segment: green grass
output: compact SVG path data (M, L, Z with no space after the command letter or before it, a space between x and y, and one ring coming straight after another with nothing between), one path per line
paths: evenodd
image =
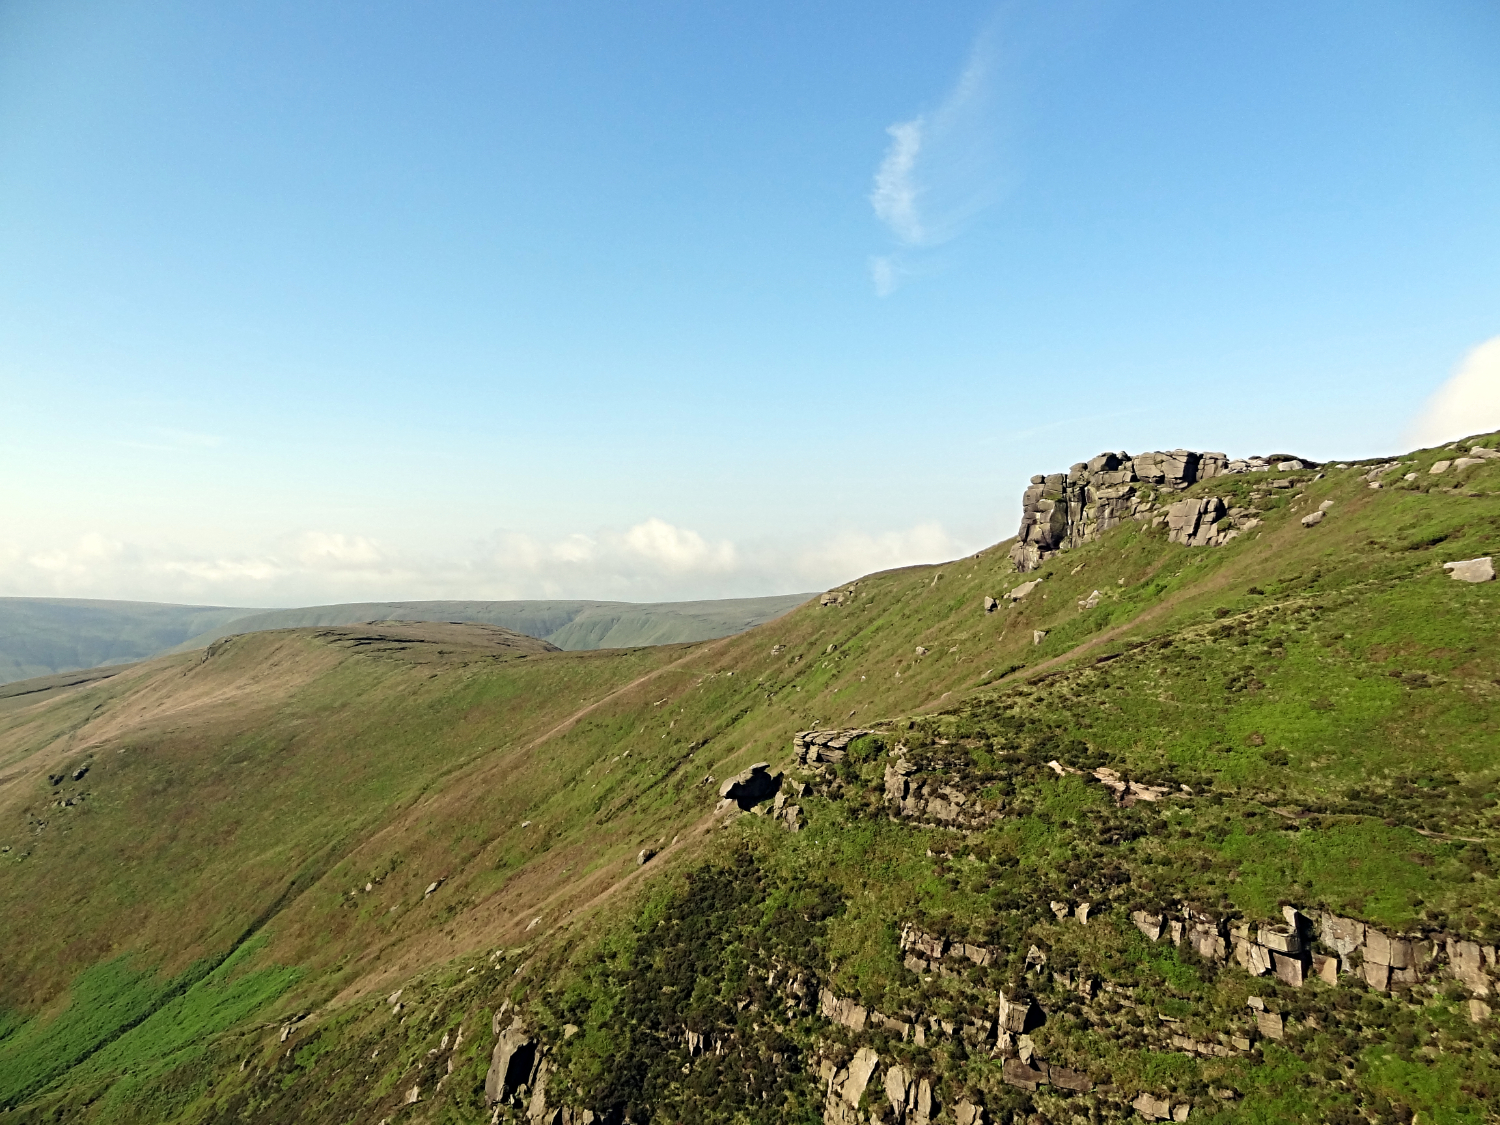
M183 988L187 982L175 979L161 979L157 974L133 968L128 955L90 967L78 976L71 990L66 1007L54 1018L37 1017L21 1023L0 1043L0 1103L9 1104L34 1091L88 1057L113 1038L148 1017L175 990ZM188 971L189 981L202 971L196 967Z
M1187 550L1138 525L1048 561L1040 588L991 615L979 603L1017 583L1001 546L969 559L861 578L840 607L809 606L744 635L700 646L415 665L333 650L303 632L239 638L201 664L189 657L0 713L0 766L25 774L0 801L0 916L33 939L0 951L0 1054L55 1080L37 1104L67 1120L318 1120L392 1117L401 1092L417 1084L433 1120L478 1120L493 1010L518 1003L552 1048L560 1098L686 1120L802 1120L821 1111L807 1068L819 1052L841 1062L862 1042L934 1079L944 1105L971 1096L999 1117L1102 1112L1143 1090L1192 1101L1195 1120L1399 1119L1471 1121L1492 1098L1496 1037L1438 994L1377 998L1354 984L1296 990L1140 937L1128 912L1191 905L1226 920L1274 919L1283 903L1338 910L1382 927L1499 938L1496 588L1451 582L1439 564L1500 549L1500 466L1484 465L1448 492L1441 477L1369 491L1352 468L1267 498L1265 524L1223 548ZM1022 1094L1000 1081L998 1062L948 1039L921 1047L880 1030L855 1038L813 1014L819 986L893 1016L969 1021L993 1012L997 990L1034 992L1050 1013L1036 1040L1045 1057L1111 1081L1119 1095ZM754 816L694 838L723 777L759 758L786 765L794 730L895 720L851 749L833 790L805 799L802 833ZM886 756L896 744L1006 815L971 835L892 822L881 798ZM67 1030L65 997L91 987L149 1014L160 991L258 925L265 944L178 995L133 1031ZM1162 1045L1163 1016L1204 1039L1247 1028L1249 994L1281 1006L1294 1032L1248 1058L1195 1058ZM897 936L904 923L996 949L996 963L920 978L903 966ZM1049 771L1050 759L1085 770L1104 764L1177 796L1119 809L1094 782ZM635 871L635 852L682 836L689 846L656 876L590 910L593 897ZM735 1053L690 1061L677 1035L688 1023L729 1038ZM1048 973L1088 973L1119 987L1086 1007ZM311 1009L320 1017L285 1048L255 1022ZM812 1001L793 1005L767 982L772 967L806 973ZM1053 917L1052 901L1095 904L1088 927ZM60 763L91 762L85 781L49 784ZM1325 498L1335 507L1312 532L1296 521ZM377 1000L400 983L410 1007L396 1016ZM1245 494L1265 481L1229 479L1197 486ZM1027 970L1030 947L1047 952L1047 974ZM158 976L128 976L126 964L159 965ZM462 1048L437 1046L463 1026Z
M249 967L266 943L261 937L245 943L213 968L201 963L170 979L131 966L128 955L91 967L77 977L62 1011L50 1019L44 1016L13 1024L13 1032L0 1040L0 1104L10 1104L42 1088L66 1072L71 1081L86 1084L101 1079L115 1079L104 1104L123 1105L158 1076L203 1053L208 1040L267 1007L298 979L300 970L278 966Z

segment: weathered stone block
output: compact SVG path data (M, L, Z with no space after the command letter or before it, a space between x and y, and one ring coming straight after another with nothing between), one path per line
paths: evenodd
M1006 1058L1002 1065L1002 1079L1008 1084L1029 1091L1035 1091L1039 1085L1048 1081L1045 1071L1030 1065L1017 1058Z
M910 1077L900 1065L892 1065L885 1071L884 1088L894 1115L899 1120L905 1116L908 1100L908 1093L911 1085Z
M536 1058L538 1043L529 1033L523 1022L515 1020L500 1036L492 1053L491 1064L486 1076L484 1089L487 1102L493 1104L507 1100L521 1086L529 1083Z
M1144 936L1153 942L1159 939L1162 931L1163 919L1162 915L1152 915L1140 909L1131 913L1131 920Z
M759 802L774 796L780 787L782 776L769 774L769 762L758 762L723 783L720 788L720 798L734 801L743 809L749 809Z
M1285 983L1295 987L1301 987L1304 979L1303 964L1299 958L1273 952L1272 957L1276 976Z
M1445 563L1444 568L1448 570L1452 579L1472 583L1479 583L1495 580L1495 571L1491 557L1486 556L1469 560Z
M1001 991L998 1015L998 1028L1013 1034L1023 1034L1042 1024L1045 1018L1033 1000L1026 998L1009 998Z
M850 1062L848 1069L848 1076L843 1083L842 1092L844 1098L851 1107L857 1107L872 1075L879 1063L879 1055L869 1047L861 1047Z
M862 1031L866 1024L868 1016L867 1009L857 1004L851 999L838 997L830 990L825 988L820 991L820 1014L857 1032Z
M1188 944L1199 956L1209 960L1224 960L1226 953L1225 941L1219 934L1195 929L1188 934Z
M1271 950L1285 954L1299 954L1302 950L1302 942L1300 934L1295 927L1283 925L1266 925L1259 928L1258 937L1259 943Z
M1092 1080L1086 1072L1054 1065L1047 1067L1049 1080L1053 1085L1076 1092L1085 1093L1093 1088Z
M1481 947L1475 942L1449 940L1447 950L1454 977L1479 996L1487 996L1490 992L1490 979L1485 971Z
M1276 1013L1261 1011L1256 1014L1257 1029L1262 1036L1272 1039L1279 1040L1284 1039L1284 1024L1282 1016Z
M1365 943L1365 960L1394 968L1407 968L1413 966L1414 960L1411 942L1403 939L1390 937L1372 928L1367 928Z
M1149 1121L1166 1120L1171 1119L1172 1109L1171 1103L1166 1098L1158 1098L1144 1091L1130 1105L1144 1118Z
M1236 940L1234 948L1235 959L1252 975L1259 976L1272 971L1271 952L1260 944L1241 940Z
M1347 957L1364 943L1366 928L1364 924L1355 920L1325 913L1318 917L1319 936L1323 944L1333 949L1341 955Z

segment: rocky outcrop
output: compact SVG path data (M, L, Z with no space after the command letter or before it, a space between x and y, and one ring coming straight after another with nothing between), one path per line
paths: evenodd
M1172 794L1167 786L1155 786L1124 778L1114 769L1107 767L1099 767L1086 774L1081 770L1053 760L1046 765L1058 775L1092 776L1112 792L1116 804L1122 807L1129 807L1139 801L1158 802Z
M502 1112L499 1106L511 1104L524 1112L528 1125L593 1125L598 1119L593 1111L549 1105L547 1088L549 1076L553 1068L539 1039L531 1035L521 1019L515 1019L500 1035L493 1052L484 1087L486 1103L495 1107L496 1120ZM494 1023L497 1027L502 1013L497 1012ZM408 1102L419 1100L408 1094ZM414 1086L412 1093L420 1093Z
M912 1125L925 1125L932 1117L934 1106L931 1083L927 1077L917 1078L900 1065L893 1065L887 1069L883 1086L894 1118L898 1124L908 1122Z
M1015 1035L1023 1035L1040 1026L1046 1018L1041 1010L1032 999L1024 997L1008 997L1001 991L997 1023L1000 1032Z
M1144 1091L1130 1105L1147 1121L1185 1121L1189 1119L1190 1106L1187 1102L1175 1105L1165 1098L1160 1098Z
M1228 511L1221 498L1215 496L1192 499L1187 499L1171 504L1167 509L1167 524L1169 532L1169 541L1190 546L1210 546L1222 541L1218 523ZM1222 533L1227 535L1229 528Z
M1270 919L1210 915L1191 903L1145 900L1132 903L1090 892L1093 902L1037 902L1045 923L1025 938L1046 945L1061 926L1112 929L1126 920L1150 942L1173 942L1186 962L1211 975L1223 972L1269 977L1249 984L1248 1006L1236 1012L1161 1012L1152 995L1099 976L1053 949L1017 946L997 938L979 945L949 920L897 923L898 955L908 972L901 994L911 1006L887 1016L864 1004L811 980L803 1013L815 1002L837 1062L826 1062L824 1121L847 1125L920 1122L920 1079L900 1038L920 1050L949 1044L969 1059L984 1061L1004 1084L1048 1099L1076 1092L1154 1120L1182 1120L1211 1111L1214 1103L1140 1084L1137 1074L1106 1074L1107 1062L1036 1029L1054 1018L1065 1028L1077 1012L1108 1039L1115 1029L1143 1048L1238 1064L1257 1058L1257 1041L1282 1043L1295 1053L1324 1019L1327 996L1288 1001L1292 989L1369 988L1398 993L1397 1003L1450 992L1452 980L1465 987L1469 1020L1491 1022L1500 968L1494 947L1440 933L1384 933L1366 922L1289 907ZM934 828L929 809L908 802L952 797L922 786L945 785L979 805L986 774L950 743L893 745L884 753L861 742L857 770L837 766L857 732L803 732L798 748L807 772L791 771L791 790L802 797L800 776L819 800L852 791L869 814ZM1106 766L1082 770L1055 760L1038 766L1034 759L1023 767L1101 785L1119 806L1200 800L1186 785L1143 785ZM956 1099L975 1088L957 1085L941 1073L932 1081L947 1093L941 1120L956 1122L959 1109L983 1121L982 1108ZM964 833L929 835L928 856L962 855ZM964 1009L923 1007L939 996L963 996ZM1236 1092L1213 1090L1212 1098L1234 1100ZM935 1114L929 1090L926 1113Z
M539 1059L534 1074L531 1096L527 1104L527 1117L533 1125L560 1125L557 1119L561 1116L557 1110L549 1110L547 1094L547 1083L552 1067L546 1059Z
M819 1075L826 1083L824 1113L825 1125L858 1125L862 1120L857 1108L879 1063L879 1055L870 1047L860 1047L846 1067L839 1067L829 1060L820 1062Z
M1027 1062L1019 1058L1006 1058L1002 1065L1001 1078L1007 1084L1033 1092L1041 1085L1054 1085L1074 1092L1085 1093L1093 1088L1093 1081L1086 1072L1049 1064L1035 1057Z
M885 796L893 811L902 818L956 827L971 828L985 827L1001 818L1001 811L951 783L947 775L924 775L908 758L898 756L890 758L884 773Z
M900 932L900 948L904 956L904 964L907 969L919 975L952 975L942 964L944 956L967 960L982 967L997 963L998 951L984 945L961 942L949 942L943 938L923 932L910 925L905 925Z
M518 1019L500 1034L492 1054L491 1064L485 1080L485 1095L487 1103L494 1104L507 1101L523 1087L532 1084L537 1063L538 1041L530 1035L524 1023Z
M1273 464L1262 459L1231 460L1221 453L1201 453L1181 449L1140 454L1106 453L1072 466L1068 472L1033 476L1023 498L1023 517L1011 557L1020 571L1035 570L1049 555L1093 541L1127 519L1166 521L1172 541L1191 546L1219 545L1253 522L1253 512L1227 509L1218 497L1189 499L1169 504L1163 499L1200 481L1231 473L1266 471L1298 471L1313 466L1295 458Z
M839 730L808 730L796 733L793 742L799 763L805 765L820 762L837 762L843 760L845 749L855 738L875 732L865 729Z
M1283 907L1283 921L1253 925L1245 922L1231 929L1227 948L1221 923L1184 905L1180 919L1138 908L1129 915L1132 923L1151 942L1166 936L1177 945L1186 944L1205 960L1222 961L1228 956L1251 976L1273 975L1291 987L1302 987L1309 979L1336 986L1341 974L1352 975L1374 990L1385 992L1398 987L1409 987L1438 976L1459 981L1474 997L1488 997L1497 987L1497 948L1445 934L1388 935L1360 921L1322 912L1310 918L1291 906ZM1315 951L1314 944L1321 944L1328 952Z
M825 988L820 991L819 1014L856 1032L864 1030L868 1017L868 1010L850 999L837 997L831 990Z
M1460 473L1464 470L1481 464L1500 455L1496 451L1478 447L1471 449L1471 456L1461 457L1451 460L1441 460L1433 464L1429 471L1430 475L1439 475L1445 472L1451 467Z
M723 782L719 790L722 801L734 803L747 810L759 803L776 795L781 785L782 775L769 773L770 762L758 762Z
M800 831L802 827L802 811L800 805L788 802L785 790L777 792L773 805L772 814L773 818L781 821L788 830L795 833ZM794 791L799 797L807 787L800 783L794 783Z
M824 1125L862 1125L867 1119L858 1109L861 1098L865 1098L867 1090L875 1089L866 1101L872 1106L868 1121L884 1120L883 1111L872 1107L882 1101L890 1106L891 1116L898 1125L929 1125L938 1108L930 1078L918 1077L899 1064L887 1065L882 1081L873 1081L880 1066L880 1056L870 1047L861 1047L845 1067L827 1059L817 1060L815 1070L825 1087Z

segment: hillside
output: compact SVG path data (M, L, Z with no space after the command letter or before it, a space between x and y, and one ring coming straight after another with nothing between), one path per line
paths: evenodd
M580 601L441 601L357 603L276 610L167 605L155 603L38 598L0 598L0 684L199 649L227 635L315 625L344 625L393 620L480 623L540 637L566 650L621 648L719 638L749 628L789 611L810 595L796 594L770 597L667 603L635 603Z
M74 686L55 684L0 700L0 918L25 940L0 943L0 1100L15 1121L721 1121L930 1122L1127 1120L1484 1122L1500 1099L1496 988L1500 650L1495 582L1458 580L1443 564L1491 556L1500 545L1500 466L1493 435L1379 464L1242 466L1193 455L1107 455L1033 482L1020 537L961 560L863 577L751 631L706 643L559 653L460 626L306 627L243 635Z
M317 625L343 625L386 620L468 622L493 625L535 636L568 651L632 647L714 639L740 632L784 614L813 596L805 593L765 597L661 603L570 601L436 601L357 603L260 612L196 635L179 646L180 651L200 648L226 635Z

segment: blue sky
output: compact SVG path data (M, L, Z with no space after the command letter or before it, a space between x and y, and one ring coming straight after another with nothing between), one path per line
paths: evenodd
M395 597L694 597L813 590L879 567L951 557L1013 534L1024 480L1106 449L1190 448L1357 458L1499 425L1500 292L1500 10L1491 2L1067 3L332 3L10 0L0 13L0 594L116 597L258 605Z

